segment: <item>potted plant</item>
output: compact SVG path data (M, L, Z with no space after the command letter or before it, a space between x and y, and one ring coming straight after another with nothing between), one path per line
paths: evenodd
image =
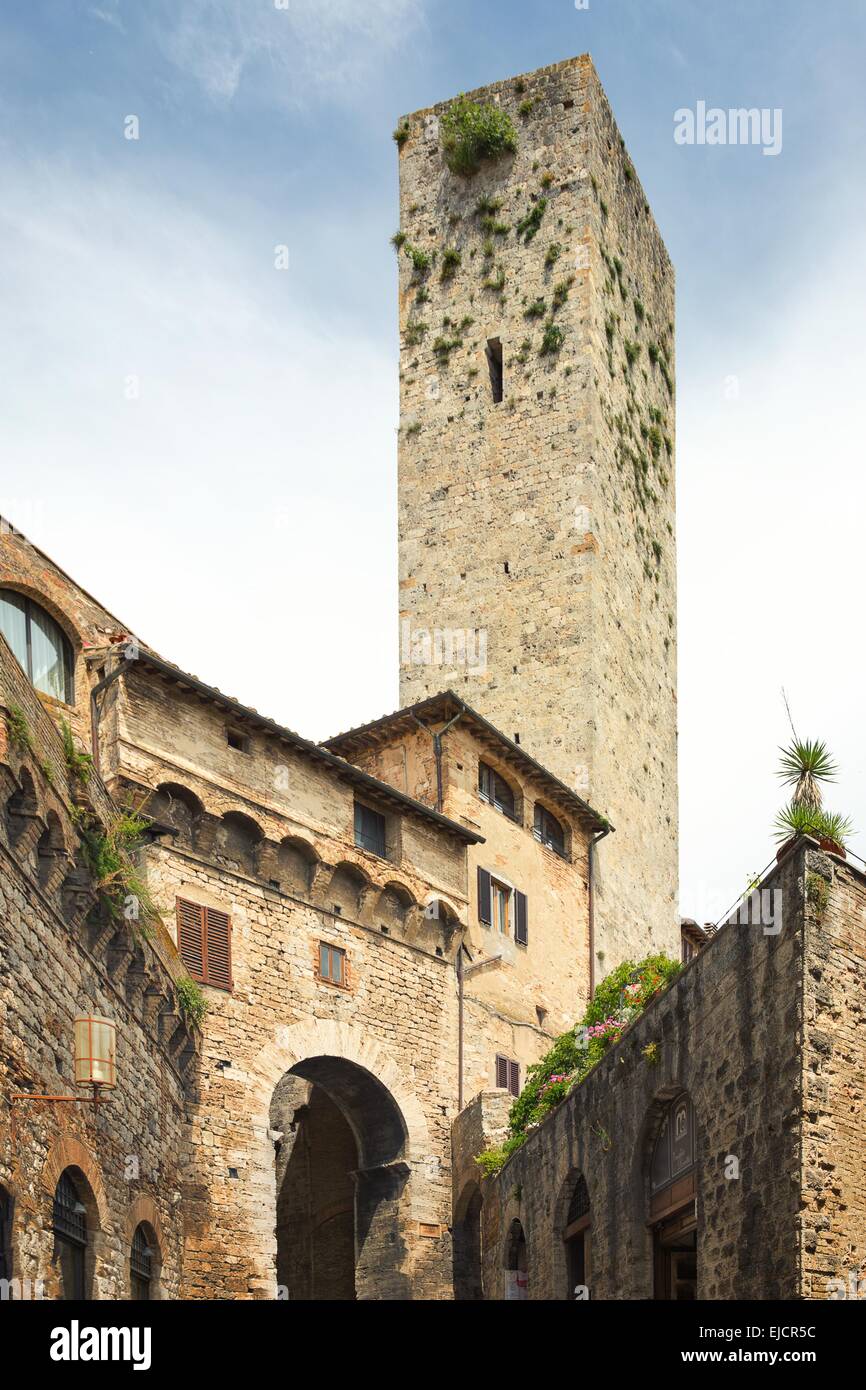
M782 842L777 853L778 860L794 840L801 835L810 835L817 839L822 848L845 857L845 842L852 832L850 819L823 808L821 784L835 779L837 769L823 740L800 740L796 736L787 748L780 749L781 757L778 775L785 784L793 788L790 803L777 815L775 828L776 838Z

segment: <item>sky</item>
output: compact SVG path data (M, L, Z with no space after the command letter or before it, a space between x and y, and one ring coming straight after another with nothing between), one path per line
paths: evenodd
M866 857L866 755L861 729L864 642L861 634L866 476L860 406L864 394L866 9L861 0L578 0L156 0L30 0L0 18L0 511L163 656L310 738L322 738L398 707L396 558L397 301L392 233L397 229L397 153L390 135L399 116L479 85L590 51L677 270L677 429L681 910L701 920L717 920L773 855L772 822L783 797L775 772L778 746L789 739L783 687L799 734L827 740L841 767L827 803L855 819L854 850ZM774 157L751 145L677 144L675 112L706 106L782 110L782 148Z

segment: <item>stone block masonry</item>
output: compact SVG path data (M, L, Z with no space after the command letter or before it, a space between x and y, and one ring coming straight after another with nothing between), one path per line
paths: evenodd
M493 104L510 117L517 134L517 152L485 163L470 177L453 174L442 156L442 122L450 102L413 114L400 124L408 133L400 149L399 311L401 350L399 473L401 704L450 686L611 819L617 830L598 852L595 975L653 947L677 954L676 625L674 473L674 272L590 59L583 57L475 91L471 100Z
M778 935L756 922L728 924L649 1007L587 1077L529 1137L496 1178L483 1182L483 1296L505 1297L510 1225L518 1220L526 1238L529 1298L571 1298L566 1241L569 1205L579 1178L585 1179L589 1197L588 1286L592 1299L634 1299L658 1296L658 1232L667 1213L652 1207L651 1160L669 1102L685 1091L695 1115L695 1196L691 1201L696 1257L696 1297L711 1300L827 1298L866 1269L866 1194L863 1175L864 1079L866 1075L866 876L807 841L790 850L764 886L776 894ZM484 1096L455 1125L455 1195L477 1180L469 1153L502 1138L502 1115L486 1113Z

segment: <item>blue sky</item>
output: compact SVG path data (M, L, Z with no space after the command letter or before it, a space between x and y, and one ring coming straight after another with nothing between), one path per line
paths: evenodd
M271 0L36 0L4 11L0 36L0 279L6 332L0 345L1 510L163 654L309 736L322 737L396 706L396 274L389 239L397 220L397 158L390 135L399 115L489 81L591 51L677 270L681 795L684 911L715 918L772 852L769 827L780 796L773 774L776 747L788 732L779 688L786 686L800 732L825 736L844 766L832 801L857 819L856 849L866 855L866 761L861 730L864 444L857 403L863 394L864 190L866 8L858 1L591 0L585 11L570 1L290 0L282 10ZM683 147L673 143L674 111L697 103L783 109L783 149L775 159L752 147ZM274 270L274 246L289 247L289 270ZM139 140L123 138L128 115L139 118Z

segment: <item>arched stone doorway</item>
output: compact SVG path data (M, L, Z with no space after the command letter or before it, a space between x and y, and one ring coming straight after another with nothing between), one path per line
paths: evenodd
M270 1111L271 1130L280 1136L276 1141L276 1190L277 1284L290 1300L394 1299L410 1297L409 1282L403 1269L406 1252L402 1231L402 1199L410 1168L405 1159L408 1131L394 1097L369 1071L342 1057L322 1056L305 1059L292 1066L275 1088Z
M482 1210L482 1197L478 1183L469 1183L464 1189L456 1206L453 1230L453 1266L454 1298L458 1301L478 1301L483 1298L481 1226Z

